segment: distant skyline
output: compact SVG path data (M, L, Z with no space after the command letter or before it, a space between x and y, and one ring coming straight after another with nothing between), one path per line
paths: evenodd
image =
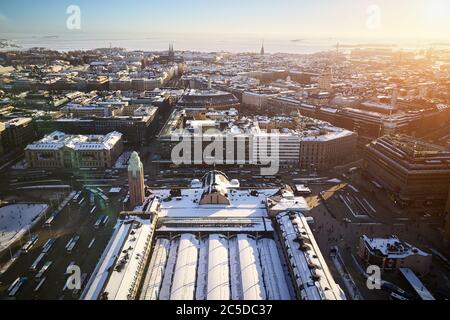
M155 1L134 0L120 1L116 0L102 1L97 0L63 1L44 0L38 1L18 0L3 2L0 8L0 33L45 34L51 35L104 33L109 34L169 34L177 36L250 36L262 38L272 37L289 37L295 39L305 37L334 37L368 39L391 39L402 38L450 40L450 1L446 0L267 0L187 0ZM66 10L69 5L78 5L81 10L81 30L67 30L66 23L68 16Z

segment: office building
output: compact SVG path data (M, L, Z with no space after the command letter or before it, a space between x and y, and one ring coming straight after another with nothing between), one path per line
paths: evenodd
M3 123L4 129L2 132L2 137L1 139L3 144L4 152L9 152L15 150L19 150L35 138L35 134L32 121L32 118L19 117L19 118L10 119Z
M112 132L104 136L100 135L69 135L59 131L55 131L40 140L30 144L25 149L25 155L29 168L36 168L67 169L90 168L112 168L116 160L121 154L123 150L122 141L122 134L118 132Z
M394 202L400 206L420 209L433 208L444 208L446 203L450 184L450 152L444 147L436 145L405 135L389 135L380 138L367 145L365 149L363 171L367 177L383 187L391 197Z
M427 275L430 270L431 265L432 255L421 250L407 243L400 240L395 236L392 236L388 238L371 238L365 235L363 235L360 239L358 254L361 259L368 265L377 265L384 271L397 271L401 268L409 268L419 275L423 276Z
M217 110L211 109L181 110L175 109L158 136L160 147L161 163L171 164L172 152L179 142L190 140L190 150L196 150L196 143L200 143L203 152L215 138L223 142L223 149L214 156L216 164L235 165L262 165L262 161L271 155L278 161L280 166L286 167L321 170L329 169L352 159L356 145L357 138L356 134L350 131L332 126L328 123L304 117L254 117L239 117L237 109ZM185 160L190 161L191 165L200 165L204 163L195 161L194 152L190 152Z
M140 146L145 144L151 136L154 131L154 120L159 109L155 107L134 106L125 107L121 115L117 116L102 117L86 116L82 118L75 118L65 117L53 119L49 119L39 118L34 121L38 136L42 136L50 133L54 131L60 131L72 134L106 134L112 131L117 131L123 134L124 142L133 145ZM131 109L129 113L125 111Z
M237 98L231 93L212 89L205 89L201 90L195 89L190 89L185 93L177 103L177 107L182 108L201 108L199 109L208 108L223 109L238 108L240 104Z

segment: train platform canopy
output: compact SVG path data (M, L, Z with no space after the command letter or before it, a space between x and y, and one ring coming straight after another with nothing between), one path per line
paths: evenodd
M425 286L410 268L400 268L400 271L422 300L435 300L435 299Z

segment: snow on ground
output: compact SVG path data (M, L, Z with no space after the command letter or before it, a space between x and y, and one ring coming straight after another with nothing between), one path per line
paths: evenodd
M117 160L113 168L116 169L123 169L127 168L128 162L132 152L128 151L126 151L121 154Z
M0 251L2 251L12 244L15 241L25 234L32 225L39 220L39 217L46 212L49 207L47 204L12 204L0 208Z

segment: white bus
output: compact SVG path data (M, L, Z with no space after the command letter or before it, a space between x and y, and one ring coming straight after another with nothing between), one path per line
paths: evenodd
M43 266L35 277L37 279L43 278L42 277L48 269L52 264L52 261L49 261L45 263L44 266Z
M33 263L30 268L30 271L34 271L33 272L37 271L38 266L39 264L46 255L47 254L43 252L43 253L40 254Z
M88 249L91 249L94 244L96 239L95 240L95 236L91 241L89 245L88 244Z
M52 238L50 239L44 244L43 248L42 253L48 253L49 251L52 247L56 241L56 239Z
M14 297L18 292L21 287L28 279L27 277L19 277L14 281L8 289L8 294L10 297Z
M93 206L94 206L95 202L95 196L92 192L90 195L90 205Z
M80 238L81 237L77 235L77 236L74 237L70 239L66 246L66 249L69 254L72 253L72 252L75 247L77 243Z
M43 226L46 227L51 227L52 224L55 218L55 215L52 214L45 222Z
M81 194L81 191L78 191L75 195L72 200L74 204L75 203L78 201L78 200Z
M34 292L40 291L39 290L45 281L46 279L46 277L43 277L39 282L37 286L35 287Z
M35 234L33 235L32 235L31 239L25 243L21 250L25 253L28 253L38 240L38 236Z
M107 223L109 219L109 217L105 215L103 215L99 217L96 222L94 226L95 229L99 229L101 227L105 226Z

